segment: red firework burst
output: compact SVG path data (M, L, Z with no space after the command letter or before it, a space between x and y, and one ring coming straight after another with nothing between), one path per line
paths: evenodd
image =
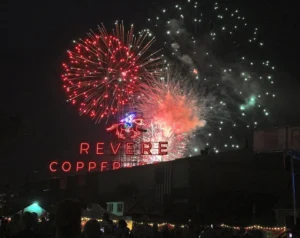
M123 113L124 109L129 110L133 108L135 98L139 93L141 82L145 83L154 76L158 76L162 71L158 69L162 64L162 55L158 55L158 51L150 53L149 49L155 40L148 31L142 31L135 37L132 26L126 35L124 26L116 24L116 27L112 34L108 34L104 26L99 27L99 33L90 32L87 37L76 42L72 50L68 50L68 63L63 63L64 74L62 76L64 84L63 86L68 96L68 101L79 106L80 115L87 114L91 116L96 122L100 122L103 117L117 116Z

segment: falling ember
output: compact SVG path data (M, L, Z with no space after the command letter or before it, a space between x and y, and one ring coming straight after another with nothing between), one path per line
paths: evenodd
M62 65L64 71L62 78L64 84L64 88L68 96L68 100L75 104L75 99L79 106L80 114L88 114L97 123L104 117L119 116L117 112L122 112L124 107L131 109L134 105L134 100L133 95L139 95L140 87L141 83L146 83L154 76L158 76L162 72L156 69L161 67L162 63L162 56L158 54L158 51L150 53L150 48L154 42L154 38L148 39L149 35L148 31L143 31L134 36L133 25L126 35L124 26L116 24L116 27L112 34L108 33L103 25L99 28L97 33L90 31L85 39L81 39L76 43L72 49L67 51L68 55L68 61Z

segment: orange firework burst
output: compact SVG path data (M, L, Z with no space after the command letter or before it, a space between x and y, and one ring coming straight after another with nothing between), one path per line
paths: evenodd
M157 81L150 87L145 87L147 90L138 105L138 109L150 123L149 122L150 128L143 138L146 141L155 141L159 140L168 141L168 155L164 156L153 156L149 162L158 161L163 161L172 160L183 156L189 139L191 134L198 129L204 127L206 123L206 118L208 113L207 108L208 98L203 98L196 92L195 87L188 86L185 80L178 75L169 73L166 80Z

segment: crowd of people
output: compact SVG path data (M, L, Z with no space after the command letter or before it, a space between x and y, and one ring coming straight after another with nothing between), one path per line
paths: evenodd
M130 233L127 223L123 220L119 220L117 227L109 217L108 213L104 213L102 219L101 223L94 219L89 220L82 228L81 217L82 207L80 203L74 200L66 200L58 204L56 215L50 213L47 219L43 216L39 221L36 213L25 212L22 214L17 214L11 217L10 221L3 218L0 219L0 238L92 238L117 237L124 238L129 237Z
M86 222L86 223L82 228L81 217L82 206L77 201L71 200L66 200L58 204L56 215L50 214L48 219L43 218L38 222L36 214L26 212L21 215L16 214L11 219L9 223L6 219L1 219L0 230L0 238L263 238L263 234L258 231L254 231L248 232L240 230L239 231L221 228L219 227L204 227L194 226L191 224L183 228L179 226L175 226L171 230L167 225L159 228L156 223L151 226L146 223L135 225L131 232L127 226L127 222L123 220L119 220L118 225L115 226L107 213L103 214L102 222L92 219Z

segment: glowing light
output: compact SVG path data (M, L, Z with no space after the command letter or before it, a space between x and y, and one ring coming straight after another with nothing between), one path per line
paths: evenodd
M133 113L131 114L130 114L120 121L123 123L125 123L124 126L126 128L131 128L133 124L133 121L136 115Z
M122 139L126 139L128 136L132 139L136 138L141 135L139 128L141 126L147 125L146 124L142 118L134 118L134 114L131 114L131 115L120 121L122 123L114 124L106 129L108 131L115 131L115 135L119 138Z
M45 211L44 209L39 206L37 202L33 203L33 204L29 206L24 209L24 212L28 212L33 213L33 212L37 214L39 216L41 216Z

